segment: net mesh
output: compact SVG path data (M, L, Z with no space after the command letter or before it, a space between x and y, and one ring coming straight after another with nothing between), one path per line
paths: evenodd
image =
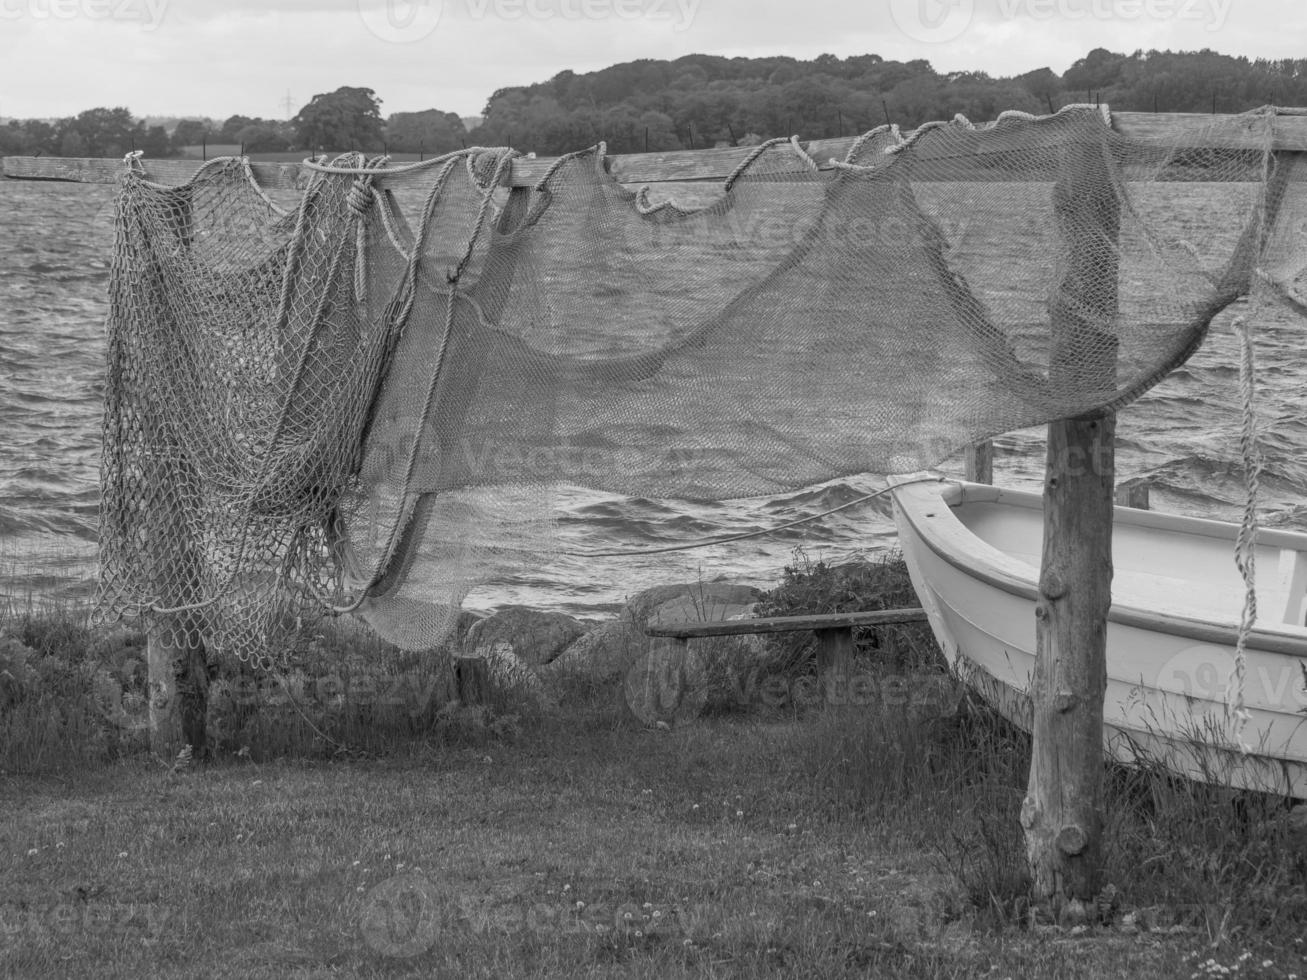
M1127 404L1191 354L1219 313L1258 287L1296 303L1305 209L1298 156L1271 154L1275 112L1221 118L1165 140L1121 136L1097 107L1071 107L1046 118L1007 114L985 128L961 120L924 127L906 141L886 127L859 137L843 159L819 166L792 140L764 143L700 207L621 184L606 171L602 146L560 158L533 188L507 188L513 151L473 149L401 169L350 155L317 167L293 210L278 208L238 158L212 162L185 186L163 187L130 170L121 181L111 291L101 513L101 608L106 616L145 613L152 629L268 664L291 636L324 613L352 613L407 649L438 644L473 585L527 568L555 550L550 489L566 484L643 497L718 499L774 493L854 473L919 471L983 437Z

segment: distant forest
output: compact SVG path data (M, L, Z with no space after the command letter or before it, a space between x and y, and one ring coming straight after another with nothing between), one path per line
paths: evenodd
M644 59L582 74L564 70L546 82L498 90L488 99L481 126L468 133L456 113L434 109L381 116L381 101L371 89L347 87L317 96L290 121L233 116L223 122L184 119L171 128L144 125L123 108L94 108L60 121L13 120L0 128L0 155L117 156L136 148L153 157L176 155L197 144L241 144L247 153L347 151L439 154L470 145L507 145L549 156L606 141L611 152L661 151L756 143L770 137L797 134L806 139L853 135L890 121L906 128L961 113L979 123L1007 109L1044 113L1073 102L1106 102L1115 110L1175 112L1239 112L1267 104L1307 106L1307 59L1251 60L1210 51L1114 53L1097 48L1059 75L1046 67L1004 79L977 72L938 73L927 61L891 62L873 54L840 58L826 53L808 62L788 57L748 58L690 55L670 61Z

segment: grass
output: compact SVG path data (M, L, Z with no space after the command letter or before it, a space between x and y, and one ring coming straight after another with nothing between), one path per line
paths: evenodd
M1193 937L1058 939L1017 932L996 937L978 934L968 921L967 901L922 840L922 814L886 806L860 813L822 764L830 761L810 723L722 720L663 734L609 725L551 731L548 738L470 749L422 748L370 763L226 763L198 775L174 776L133 760L83 778L9 780L0 811L0 872L7 884L2 969L19 976L587 976L852 976L967 977L988 972L1017 976L1173 975Z
M296 661L310 691L330 668L338 681L296 708L244 697L240 736L227 735L214 762L174 771L140 752L138 732L103 737L92 752L79 743L105 727L72 695L96 692L96 678L133 660L129 635L93 636L59 617L7 624L10 683L0 730L7 774L0 783L0 975L26 976L849 977L1307 977L1307 842L1285 817L1282 802L1196 786L1145 768L1107 772L1107 880L1102 920L1075 931L1042 924L1029 913L1019 811L1029 759L1029 741L970 696L951 714L934 698L903 696L937 668L937 652L902 637L890 658L867 662L875 703L738 705L670 730L645 730L612 700L570 702L564 714L531 713L505 702L478 709L436 705L403 694L379 711L360 662L358 647L322 637ZM380 649L369 652L373 675L415 680L425 667ZM799 563L785 584L809 585L831 571Z

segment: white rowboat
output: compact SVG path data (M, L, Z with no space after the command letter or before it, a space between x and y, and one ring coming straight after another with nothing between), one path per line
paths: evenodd
M1307 799L1307 534L1275 530L1259 530L1256 548L1258 621L1246 647L1245 704L1250 718L1238 734L1230 714L1236 635L1245 592L1233 560L1237 525L1118 507L1114 517L1112 602L1107 633L1107 684L1104 712L1106 749L1125 763L1148 761L1207 782ZM901 485L893 493L900 543L915 587L939 643L964 680L1013 722L1029 730L1028 687L1034 664L1036 599L1042 548L1042 498L1036 494L968 483L941 482Z

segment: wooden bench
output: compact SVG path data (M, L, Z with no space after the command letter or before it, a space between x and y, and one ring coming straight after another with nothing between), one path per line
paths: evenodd
M674 623L649 623L644 631L648 636L670 638L683 644L694 638L812 630L816 634L818 642L817 661L819 672L825 674L832 672L847 673L851 669L854 649L852 631L854 627L877 627L893 624L927 622L926 612L920 608L895 609L858 612Z

